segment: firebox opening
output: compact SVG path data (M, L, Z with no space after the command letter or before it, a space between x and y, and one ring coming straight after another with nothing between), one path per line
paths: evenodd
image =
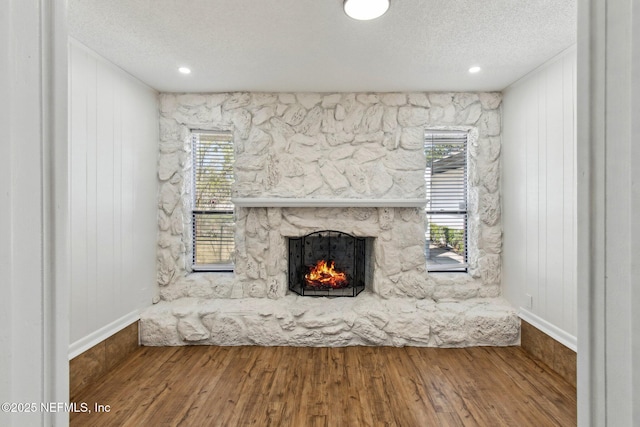
M307 296L355 296L362 292L370 278L369 261L372 244L372 238L364 237L356 237L349 234L336 231L326 230L312 233L298 238L289 238L288 280L290 290L300 295Z

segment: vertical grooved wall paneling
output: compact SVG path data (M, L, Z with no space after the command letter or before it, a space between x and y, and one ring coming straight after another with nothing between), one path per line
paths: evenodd
M71 302L70 353L76 354L103 340L135 320L139 310L151 304L155 281L156 211L157 186L156 181L158 130L157 93L122 70L75 41L71 39L69 60L70 156L71 271Z
M519 309L522 318L575 350L577 329L576 240L576 171L575 167L576 127L576 49L574 45L504 90L503 112L504 116L503 143L503 218L504 224L503 287L504 295Z

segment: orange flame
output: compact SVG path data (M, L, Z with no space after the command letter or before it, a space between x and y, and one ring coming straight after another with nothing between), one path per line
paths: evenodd
M348 281L345 273L340 271L335 270L335 262L331 261L329 265L325 260L319 260L315 266L310 269L309 273L305 275L305 279L308 286L314 287L335 288L333 289L343 288L348 286Z

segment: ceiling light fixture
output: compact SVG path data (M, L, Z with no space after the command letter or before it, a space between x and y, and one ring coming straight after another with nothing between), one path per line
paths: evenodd
M473 74L477 73L481 71L481 68L478 66L474 66L470 68L469 68L468 72Z
M350 17L357 20L371 20L380 17L388 10L390 1L388 0L345 0L343 5L345 13Z
M179 67L178 70L181 73L186 75L191 73L191 69L183 66L184 67Z

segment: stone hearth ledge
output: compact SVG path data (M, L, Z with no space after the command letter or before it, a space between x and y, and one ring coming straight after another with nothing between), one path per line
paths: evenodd
M300 297L291 293L277 300L261 298L219 299L181 298L171 301L161 301L142 312L140 323L140 340L142 345L149 346L213 345L232 346L242 345L335 347L361 345L370 346L464 347L473 346L506 346L519 344L520 321L514 309L503 298L482 298L462 300L399 298L384 299L368 290L353 298Z

